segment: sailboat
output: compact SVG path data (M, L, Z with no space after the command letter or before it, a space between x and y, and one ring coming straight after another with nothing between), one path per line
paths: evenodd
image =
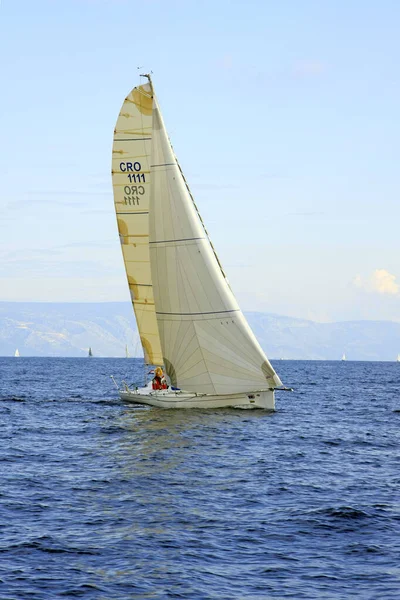
M233 407L275 409L274 389L282 387L282 383L251 330L234 296L169 140L150 75L143 75L148 82L133 89L123 103L114 132L112 170L114 198L119 234L128 283L146 364L163 366L167 374L168 390L153 390L151 382L143 388L128 386L125 382L119 392L123 400L160 407L199 408Z
M20 354L18 348L15 350L14 357L20 357Z
M91 347L89 347L88 352L88 357L93 357L93 355Z
M125 357L128 358L130 357L128 349L128 345L125 345Z
M342 361L346 361L347 360L346 355L344 352L341 359Z
M398 354L397 357L396 362L400 362L400 354Z

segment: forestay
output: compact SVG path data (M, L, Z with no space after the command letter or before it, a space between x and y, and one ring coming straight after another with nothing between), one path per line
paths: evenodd
M183 389L199 393L224 394L253 391L280 386L281 382L253 334L239 307L219 264L170 144L155 96L153 102L153 126L151 163L150 167L152 182L150 192L149 221L151 269L157 320L165 366L172 383Z
M119 115L114 133L112 168L114 200L122 250L130 292L135 313L140 337L144 352L145 361L149 364L162 364L163 360L155 312L149 253L149 225L150 169L149 163L151 148L152 124L152 89L150 83L133 89L124 102Z

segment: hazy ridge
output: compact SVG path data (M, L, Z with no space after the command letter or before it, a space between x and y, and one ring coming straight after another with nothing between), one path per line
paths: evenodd
M90 345L96 357L124 357L126 343L132 356L141 356L141 350L132 309L130 303L38 303L0 302L0 356L12 356L18 347L21 356L86 356ZM394 360L400 351L400 324L389 321L353 321L330 323L319 323L307 320L260 312L248 312L246 315L253 330L268 356L273 359L292 359L339 360L344 352L349 360Z

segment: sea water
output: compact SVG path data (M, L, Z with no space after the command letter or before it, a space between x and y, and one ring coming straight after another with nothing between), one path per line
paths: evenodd
M138 359L100 359L26 358L0 358L1 479L0 498L0 599L5 600L76 598L112 600L182 598L186 599L357 598L383 599L400 598L400 494L399 433L400 418L400 363L278 361L274 364L285 385L295 388L293 393L277 393L277 412L229 410L167 410L127 404L119 400L110 375L130 383L141 380L144 366Z

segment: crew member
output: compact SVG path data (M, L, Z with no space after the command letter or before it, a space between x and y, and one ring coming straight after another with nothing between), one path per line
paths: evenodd
M167 384L163 371L161 367L157 367L155 371L155 375L152 381L152 389L155 390L159 390L166 389L168 388Z

